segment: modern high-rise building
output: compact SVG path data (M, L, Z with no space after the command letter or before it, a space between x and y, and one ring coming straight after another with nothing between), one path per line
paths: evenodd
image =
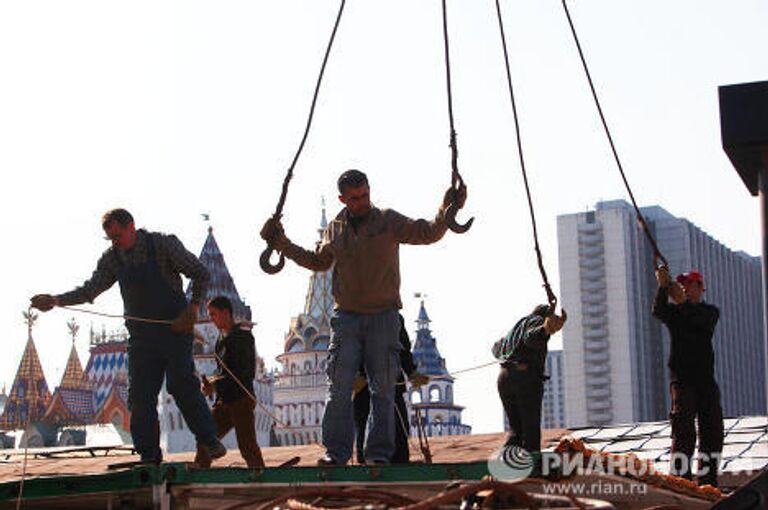
M599 202L594 210L558 216L558 235L561 300L569 315L563 334L567 422L569 426L596 425L665 419L669 411L669 376L666 364L669 352L669 337L666 328L650 314L656 290L653 253L631 206L623 200ZM764 345L761 310L762 296L760 259L726 247L686 219L676 217L657 205L641 209L673 274L693 269L701 271L705 279L704 300L718 306L721 312L714 339L717 377L721 390L724 413L728 416L765 413Z
M544 390L542 402L542 412L541 416L542 428L548 429L565 428L566 424L565 409L564 375L563 356L563 350L550 350L547 356L545 374L549 377L544 384Z

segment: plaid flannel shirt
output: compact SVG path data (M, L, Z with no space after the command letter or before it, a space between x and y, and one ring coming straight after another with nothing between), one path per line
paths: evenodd
M196 256L187 250L175 235L150 232L140 228L137 232L136 244L131 250L125 251L110 247L101 256L91 277L74 290L58 295L59 303L65 306L91 302L99 295L111 287L118 279L118 275L121 265L139 265L147 261L148 238L151 234L155 247L155 254L162 276L172 289L183 293L181 273L192 280L192 303L199 305L203 299L210 277L209 272Z

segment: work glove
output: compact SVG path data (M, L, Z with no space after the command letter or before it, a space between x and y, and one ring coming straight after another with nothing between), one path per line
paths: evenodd
M670 284L668 291L669 296L675 304L680 304L686 301L687 297L684 288L680 283L675 281Z
M547 316L544 321L544 329L546 334L550 336L561 330L563 326L567 319L567 315L565 310L561 309L561 315L552 314Z
M449 205L453 202L454 195L456 195L456 199L457 205L459 209L463 208L467 198L467 189L466 185L462 183L456 191L452 186L445 192L441 208L443 211L447 209Z
M666 266L662 266L655 269L655 274L657 282L659 288L667 288L671 286L672 280L669 270Z
M189 305L176 317L171 325L171 330L177 334L188 334L193 333L197 315L197 307L194 305Z
M201 390L204 395L209 398L212 397L215 391L215 386L204 374L202 377L202 383Z
M50 310L59 304L57 297L47 294L39 294L34 296L30 300L31 306L41 311L45 312Z
M357 374L353 383L353 396L357 395L361 391L367 386L368 382L365 376L361 374Z
M261 230L260 235L268 244L272 248L280 252L282 252L292 244L285 234L284 229L279 218L270 217L265 223Z
M428 376L417 371L415 371L408 375L408 379L411 384L413 388L417 389L429 382L429 378Z

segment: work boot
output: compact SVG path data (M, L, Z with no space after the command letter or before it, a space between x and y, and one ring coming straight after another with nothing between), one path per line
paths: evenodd
M327 454L317 460L317 465L321 467L328 466L340 466L344 465L340 463L333 459L330 455Z
M197 447L197 451L194 462L199 468L209 468L211 465L213 460L223 457L227 451L223 444L218 439L214 439L212 443L206 445L198 443Z

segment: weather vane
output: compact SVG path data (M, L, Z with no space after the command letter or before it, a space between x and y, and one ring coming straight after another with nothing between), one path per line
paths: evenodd
M67 322L67 326L69 330L69 332L72 338L72 342L75 343L76 337L79 331L80 327L77 323L74 317L73 317Z
M210 213L201 213L201 216L204 222L205 222L208 224L208 228L209 234L212 230L212 227L210 223Z
M31 339L31 332L34 325L39 315L33 311L31 307L29 309L23 312L24 319L28 327L28 334Z

